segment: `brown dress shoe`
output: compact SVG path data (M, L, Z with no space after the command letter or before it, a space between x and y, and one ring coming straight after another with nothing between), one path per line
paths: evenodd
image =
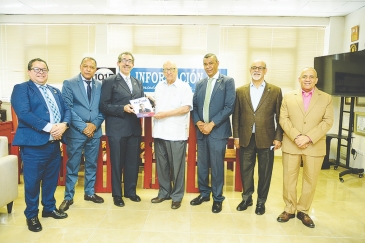
M310 219L309 215L303 212L298 212L297 214L297 218L302 221L303 224L308 227L313 228L315 227L315 225L311 218Z
M287 211L285 211L281 213L277 219L278 222L285 222L290 221L288 220L295 217L295 214L291 214L286 212Z
M171 207L172 209L176 209L180 208L181 204L181 202L174 202L173 200Z

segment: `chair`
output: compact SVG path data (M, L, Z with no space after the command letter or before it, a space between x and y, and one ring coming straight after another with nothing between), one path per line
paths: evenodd
M0 186L1 190L0 197L0 208L7 205L7 209L8 213L11 213L14 200L18 197L18 160L17 156L13 155L9 155L8 146L8 138L4 136L0 136Z

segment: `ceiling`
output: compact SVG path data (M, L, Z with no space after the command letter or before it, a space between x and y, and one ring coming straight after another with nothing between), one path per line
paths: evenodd
M222 16L228 15L235 16L289 16L322 17L345 16L365 6L365 0L0 0L0 14L68 14L75 15L80 14L97 15L165 15L194 16L198 15L209 16L213 15Z

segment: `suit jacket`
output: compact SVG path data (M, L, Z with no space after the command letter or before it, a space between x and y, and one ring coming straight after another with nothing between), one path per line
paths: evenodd
M282 141L283 132L279 124L279 120L280 108L282 100L282 93L280 88L266 82L266 84L260 101L255 111L252 105L250 93L250 83L240 87L236 90L236 98L235 107L232 119L233 127L233 134L234 138L239 138L240 146L244 147L248 146L251 138L253 125L255 124L255 136L256 146L259 148L268 148L273 145L273 140Z
M234 108L235 96L235 86L234 79L230 77L220 74L213 88L209 108L209 121L213 121L215 125L210 134L214 138L222 139L223 138L227 138L232 135L231 126L229 117L232 113ZM193 98L193 113L194 125L199 121L203 121L203 111L205 95L207 86L208 78L204 78L196 83L195 91ZM198 128L197 131L197 138L202 140L203 135Z
M103 113L105 117L106 123L106 136L118 136L125 137L133 135L139 136L142 134L141 123L140 119L133 113L128 113L124 112L124 107L126 104L130 104L130 100L139 98L144 97L142 82L138 80L131 76L131 81L133 88L133 92L131 93L125 81L119 72L118 74L113 76L109 77L103 81L100 102L100 109Z
M92 80L92 86L91 101L89 102L81 74L80 74L72 78L63 82L62 94L66 103L71 110L71 123L70 128L66 132L66 137L74 138L87 137L82 131L87 127L86 122L93 123L97 128L94 133L94 138L99 138L102 136L102 132L101 125L104 120L104 115L99 111L99 106L101 91L101 85L102 85L100 81Z
M332 98L330 95L315 88L309 105L307 111L304 111L304 107L301 89L289 92L284 96L281 109L279 122L284 131L282 146L282 151L291 154L301 154L313 156L324 156L326 153L326 133L329 131L333 124L333 113ZM294 139L301 134L306 135L313 141L307 148L303 149L298 148L294 142Z
M42 130L50 121L50 113L47 104L38 87L34 83L33 81L29 80L30 81L15 85L11 97L11 104L17 114L18 122L18 127L12 144L19 146L40 146L46 144L49 140L51 134ZM54 98L60 111L61 118L61 122L66 122L70 125L71 119L71 114L70 110L64 101L60 90L49 85L48 86L54 96Z

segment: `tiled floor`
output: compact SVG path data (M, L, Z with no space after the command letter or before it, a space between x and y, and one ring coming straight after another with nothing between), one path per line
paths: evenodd
M79 183L76 190L75 202L67 212L69 216L67 219L57 220L50 218L40 218L43 228L41 232L36 233L30 232L27 228L23 211L25 207L23 184L19 184L19 197L15 200L12 214L6 214L6 207L0 208L0 243L25 242L44 242L48 243L67 242L162 242L294 242L339 242L343 243L352 242L365 242L365 219L363 215L365 206L365 178L359 178L355 175L346 175L344 184L339 181L338 174L344 168L322 170L314 201L311 209L310 214L316 225L314 229L307 228L299 220L295 218L286 223L277 223L276 218L283 210L284 204L282 198L282 165L280 157L275 163L270 193L266 206L266 214L258 216L254 213L255 205L242 212L236 211L236 207L241 200L241 193L233 191L233 175L232 171L227 171L224 192L226 199L223 204L223 209L221 213L215 215L211 211L212 200L199 206L190 206L189 201L199 194L186 193L181 206L178 210L171 210L171 201L166 201L160 204L153 204L149 201L158 194L156 189L142 189L143 171L140 175L137 194L142 198L142 202L136 203L125 198L126 207L120 208L114 206L110 193L100 194L106 201L102 204L96 204L83 200L83 177L81 172ZM64 187L60 186L56 191L57 207L62 202L63 198Z

